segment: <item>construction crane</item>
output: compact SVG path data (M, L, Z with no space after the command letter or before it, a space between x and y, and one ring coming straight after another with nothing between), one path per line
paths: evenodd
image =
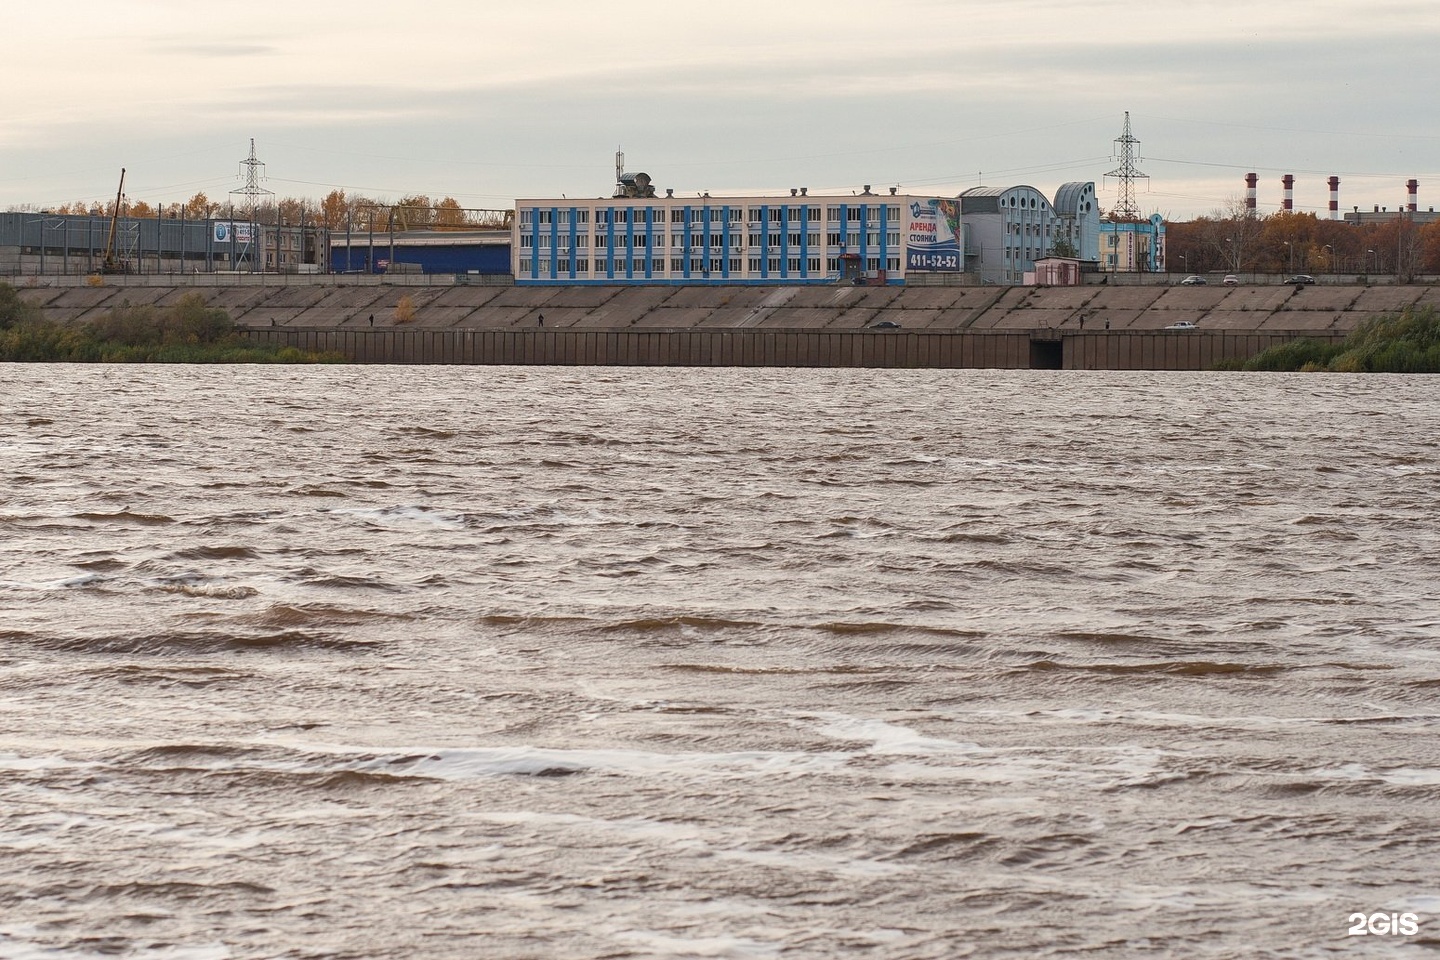
M102 272L106 274L113 274L126 272L126 265L117 259L116 252L118 224L123 198L123 187L126 170L122 168L106 244L104 260L102 266Z

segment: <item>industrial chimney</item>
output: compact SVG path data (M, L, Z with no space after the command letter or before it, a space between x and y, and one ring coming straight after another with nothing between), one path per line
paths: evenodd
M1337 176L1331 176L1328 181L1330 193L1329 206L1329 211L1330 219L1335 220L1340 219L1339 208L1339 190L1340 178Z
M1282 208L1286 213L1293 212L1293 199L1294 175L1287 174L1282 178L1283 196L1283 201Z
M1408 208L1409 212L1414 213L1418 211L1418 181L1415 179L1411 179L1407 182L1408 204Z
M1258 174L1251 172L1246 175L1246 182L1247 188L1245 204L1247 214L1251 215L1255 215L1257 211L1257 194Z

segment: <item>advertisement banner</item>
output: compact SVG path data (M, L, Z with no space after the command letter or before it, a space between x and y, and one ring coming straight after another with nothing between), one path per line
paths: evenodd
M911 201L906 222L906 271L963 272L964 264L959 200L932 199Z
M215 243L229 243L233 242L248 243L252 240L252 233L253 223L235 223L227 221L214 221L213 226L213 238Z

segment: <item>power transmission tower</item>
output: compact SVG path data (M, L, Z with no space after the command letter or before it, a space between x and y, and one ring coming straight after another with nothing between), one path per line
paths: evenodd
M264 178L263 169L265 165L256 157L255 142L251 137L249 158L240 163L241 173L247 184L242 188L230 191L231 195L238 194L245 199L243 203L252 220L259 205L264 197L274 196L273 192L260 186L260 180Z
M1134 182L1138 179L1148 179L1148 176L1137 169L1136 164L1138 152L1135 147L1141 142L1132 135L1129 111L1126 111L1122 136L1115 141L1121 165L1104 176L1115 177L1119 179L1120 193L1116 206L1112 211L1112 218L1119 220L1141 220L1140 210L1135 198Z

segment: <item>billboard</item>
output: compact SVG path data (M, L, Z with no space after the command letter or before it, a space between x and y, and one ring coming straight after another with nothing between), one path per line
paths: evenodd
M229 221L214 221L213 226L213 238L215 243L229 243L233 241L240 243L249 243L252 239L252 224L247 222L243 223L236 223Z
M964 272L963 248L961 243L960 200L931 198L913 200L909 205L905 231L907 271Z

